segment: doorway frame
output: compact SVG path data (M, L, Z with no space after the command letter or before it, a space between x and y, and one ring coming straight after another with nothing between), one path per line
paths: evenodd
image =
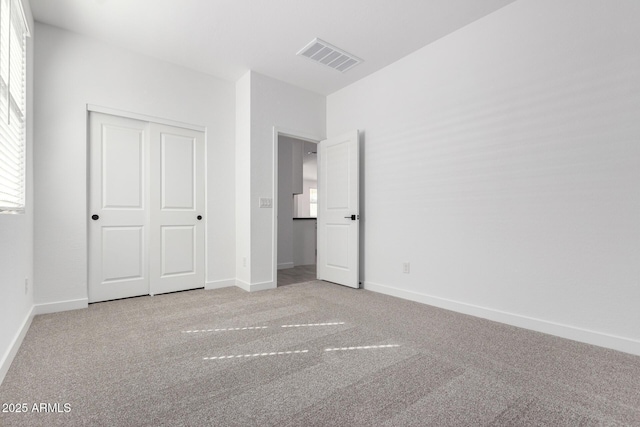
M278 212L279 208L278 181L278 176L279 172L278 165L279 136L289 137L307 142L318 144L326 138L320 135L316 135L305 132L290 129L278 126L273 126L273 151L272 155L273 173L273 198L272 233L273 237L272 242L272 282L277 289L278 255Z
M93 112L105 114L143 121L156 123L171 126L188 129L205 133L206 138L207 128L204 126L198 125L162 118L154 116L116 109L90 104L86 104L87 116L87 120L89 113Z

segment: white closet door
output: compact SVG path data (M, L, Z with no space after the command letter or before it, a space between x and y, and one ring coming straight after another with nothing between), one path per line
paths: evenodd
M149 195L148 190L148 154L149 142L148 123L104 114L90 113L89 176L89 270L89 302L93 302L149 294L148 247Z
M205 172L204 133L182 128L151 123L151 228L150 251L151 294L163 293L203 287L205 278L204 269L205 253Z
M205 258L205 175L204 132L92 112L90 116L89 171L89 303L141 295L156 294L203 287Z

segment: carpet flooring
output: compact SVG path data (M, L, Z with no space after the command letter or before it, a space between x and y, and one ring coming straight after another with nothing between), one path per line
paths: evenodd
M14 412L0 412L0 426L481 426L640 426L640 357L525 330L363 290L356 290L313 280L252 294L232 287L213 291L202 290L92 304L88 309L36 316L0 389L0 404L13 404ZM15 413L16 404L24 404L25 412Z

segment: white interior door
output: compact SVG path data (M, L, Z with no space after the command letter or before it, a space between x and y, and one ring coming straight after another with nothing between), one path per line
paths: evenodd
M347 134L320 142L318 146L318 165L319 169L318 194L318 256L317 275L319 279L357 288L359 287L359 139L358 130Z
M89 192L89 303L141 295L155 294L204 287L205 242L205 177L204 132L98 113L90 113Z
M204 216L205 212L204 163L204 133L192 130L151 123L151 203L152 209L150 250L151 293L155 294L204 287L205 235Z
M92 113L90 117L89 174L89 286L89 302L93 302L140 295L149 294L148 253L148 216L149 212L148 173L148 157L149 139L148 124L140 121L96 113Z

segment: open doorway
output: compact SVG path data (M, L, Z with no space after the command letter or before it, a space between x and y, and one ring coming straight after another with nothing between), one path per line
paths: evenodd
M317 185L318 180L317 165L317 142L289 135L278 133L277 138L277 243L276 247L277 271L277 285L280 286L316 280L317 238L317 214L318 210Z

